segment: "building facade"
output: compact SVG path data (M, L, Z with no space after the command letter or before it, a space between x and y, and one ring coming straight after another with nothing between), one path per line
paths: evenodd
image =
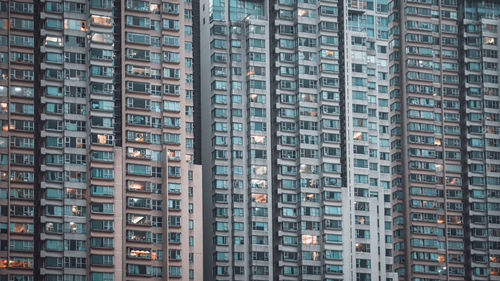
M391 3L389 52L390 80L392 186L394 242L394 268L401 280L499 280L497 259L498 253L498 195L498 92L498 30L500 6L497 1L443 1L409 1Z
M500 73L498 53L500 49L498 41L500 37L500 4L496 1L465 1L459 8L459 20L463 21L459 33L464 35L459 46L463 46L462 53L459 58L460 81L461 155L467 159L461 159L462 171L462 182L465 195L464 210L464 233L466 245L465 270L465 279L488 280L500 280L500 247L499 243L500 231L499 213L500 195L500 96L499 92L500 84L498 77ZM484 118L476 118L482 114Z
M89 1L1 1L0 6L1 27L2 85L2 163L4 174L0 192L1 218L0 280L115 280L169 279L202 280L203 268L194 264L202 264L202 232L201 167L195 163L194 142L195 81L194 74L193 30L198 22L191 2L93 0Z
M349 227L353 229L351 239L354 243L353 257L351 261L356 267L356 273L350 277L354 280L372 280L379 276L384 280L398 280L393 271L392 248L392 237L391 196L390 183L391 179L389 102L388 53L389 32L388 28L389 12L387 1L347 1L343 17L348 23L344 26L343 63L344 70L340 75L345 88L341 97L341 115L345 116L344 123L341 123L341 142L346 147L340 160L345 161L345 171L346 185L350 191L348 195L350 204Z
M455 280L500 280L500 141L499 48L500 2L493 0L253 0L151 1L135 0L56 0L52 1L10 0L0 2L0 281L166 280L397 280L420 281Z
M207 47L201 49L200 57L206 58L201 62L202 84L201 104L205 107L202 113L202 132L204 141L202 147L205 170L211 176L204 183L204 201L212 207L205 208L204 214L214 219L205 219L204 231L210 230L211 235L206 236L211 252L205 256L205 262L214 263L214 274L206 275L205 279L229 280L247 277L251 274L262 274L259 280L267 280L273 267L271 248L274 244L272 214L273 191L271 187L271 121L267 114L271 112L271 98L267 93L270 88L270 52L268 48L269 30L264 27L267 23L267 5L263 2L232 1L227 3L221 2L201 3L201 12L204 22L201 26L201 43ZM247 21L241 21L246 17Z
M33 2L24 3L12 2L1 2L0 7L2 20L1 43L2 64L1 98L2 114L1 151L2 165L1 199L1 245L2 257L0 263L2 269L9 268L10 275L14 278L22 278L27 274L32 276L34 256L33 250L36 245L35 241L34 214L35 205L33 185L35 181L34 156L35 143L34 138L34 112L35 108L34 95L34 53L35 49L33 12L34 8Z
M206 236L205 261L205 280L368 280L372 278L397 279L392 270L392 244L388 102L388 6L384 5L379 9L367 6L365 2L308 1L201 1L201 39L208 47L201 50L202 78L202 122L205 216L204 232L213 234ZM379 20L375 30L366 28L366 17ZM356 87L346 87L351 78Z
M210 233L205 242L205 279L230 280L473 280L495 280L498 273L497 257L498 151L498 25L500 8L497 1L411 0L405 1L201 1L201 40L208 47L202 50L203 153L205 202L205 233ZM268 255L261 253L261 244L269 245Z

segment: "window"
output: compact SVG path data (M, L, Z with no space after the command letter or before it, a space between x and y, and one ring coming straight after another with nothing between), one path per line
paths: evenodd
M99 272L92 272L90 278L91 276L91 281L112 281L114 280L113 273Z
M127 25L141 28L149 28L150 26L150 19L146 17L132 16L127 15L126 18L126 23Z
M149 265L141 265L131 264L127 264L127 274L131 275L135 275L150 276L151 274L151 266Z
M109 255L101 255L92 254L90 257L91 265L97 265L106 266L113 265L113 256Z
M175 36L168 35L164 35L162 39L162 41L163 45L168 46L178 47L179 45L179 37Z
M163 19L163 28L169 30L179 30L179 22L178 20L168 19Z
M169 277L181 277L181 267L179 266L170 266L169 265L168 270Z

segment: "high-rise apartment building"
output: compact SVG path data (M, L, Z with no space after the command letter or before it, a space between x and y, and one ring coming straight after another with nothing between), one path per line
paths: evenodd
M388 3L375 9L364 1L248 1L201 1L201 40L207 47L202 50L202 119L205 215L210 216L205 221L206 243L206 255L205 280L349 280L396 279L392 269L392 237L390 193L388 66Z
M200 11L202 20L200 36L203 48L200 53L201 61L201 79L202 129L203 141L202 148L204 171L209 176L204 183L204 203L211 205L203 211L206 216L204 231L208 231L209 235L205 236L210 254L205 255L205 262L210 264L207 268L206 280L236 280L250 278L257 280L268 280L272 275L276 260L274 254L276 242L273 204L278 196L272 188L272 123L271 117L273 97L268 94L271 88L271 61L269 15L269 3L265 1L202 1Z
M201 167L194 165L194 125L193 26L193 3L186 1L179 3L172 1L127 1L122 8L121 73L123 78L121 84L123 121L121 131L124 150L124 159L122 173L127 203L124 213L126 217L125 249L127 254L126 269L127 276L139 276L148 275L166 278L182 278L196 280L202 279L202 269L199 265L202 261L201 248L202 244ZM149 240L154 244L146 249L142 243ZM145 251L146 260L139 261ZM144 209L152 210L144 213Z
M402 1L371 0L361 1L280 0L276 1L201 1L201 41L207 47L202 50L203 159L206 218L204 228L206 235L206 279L229 280L484 280L495 279L498 274L498 207L499 202L498 137L498 34L500 7L498 1L412 0Z
M390 6L389 76L390 80L392 187L394 236L394 268L401 280L498 280L499 270L498 258L499 214L497 207L499 203L499 137L498 50L500 3L496 1L449 0L429 1L393 1Z
M461 52L459 58L459 75L462 79L459 86L460 107L461 149L462 188L464 192L464 237L466 254L465 259L465 279L482 280L500 280L500 134L500 84L499 80L500 70L499 66L500 62L498 54L500 50L500 3L496 1L472 1L468 0L459 4L459 28L459 48ZM454 218L447 218L447 223ZM448 236L455 234L448 231ZM445 183L450 181L447 177ZM452 261L450 256L447 261Z
M354 242L354 253L351 261L356 264L356 273L351 276L352 280L373 280L379 277L383 280L398 280L393 272L392 251L392 239L391 196L390 183L391 179L389 102L388 53L389 32L388 28L389 12L387 1L347 1L343 17L347 22L343 29L344 37L343 49L340 56L343 60L339 61L345 69L340 71L341 91L340 99L341 107L340 116L346 118L341 118L340 133L342 148L341 163L345 167L344 175L348 192L350 207L347 227L353 229L351 236L344 238Z
M194 60L193 43L197 39L193 32L198 26L196 2L90 0L85 1L0 1L0 67L3 77L0 83L1 154L0 207L0 280L44 280L49 281L174 279L202 280L202 232L201 167L195 164L194 131L197 81L193 71Z
M21 280L26 275L32 275L34 258L33 250L36 246L35 240L34 215L35 206L33 185L35 181L34 156L34 113L35 109L34 96L34 54L35 50L33 13L34 9L33 2L11 2L1 1L0 6L1 27L0 36L0 50L2 76L0 90L1 121L2 126L0 139L1 163L0 196L1 200L0 213L1 217L0 228L0 267L2 271L8 268L13 280Z

